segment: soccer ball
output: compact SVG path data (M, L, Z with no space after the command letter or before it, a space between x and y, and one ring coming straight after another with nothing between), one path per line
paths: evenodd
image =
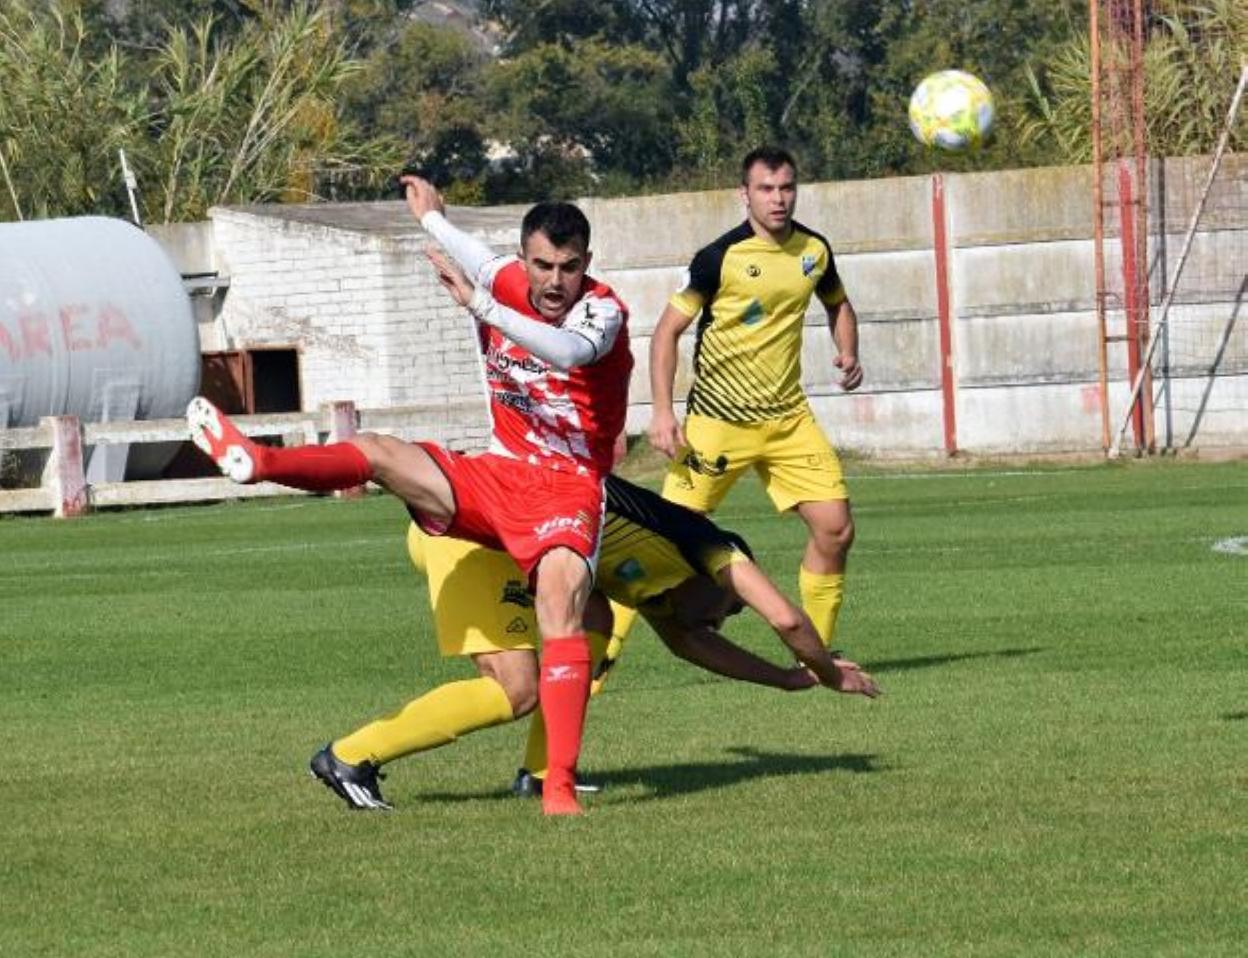
M933 146L952 151L960 151L978 148L986 137L994 120L994 106L992 94L983 82L971 74L957 70L945 70L928 75L916 87L909 104L909 122L915 137L926 146Z

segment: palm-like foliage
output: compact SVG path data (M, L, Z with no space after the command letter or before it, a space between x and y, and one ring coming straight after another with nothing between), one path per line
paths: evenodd
M14 2L0 8L0 151L5 187L0 193L0 216L7 219L83 212L119 203L117 148L131 145L144 135L145 98L126 81L124 59L115 48L100 58L91 58L84 50L86 36L82 18L74 12L65 16L54 8L48 15Z
M1211 151L1219 138L1242 65L1248 62L1248 5L1241 0L1175 0L1156 4L1144 56L1145 111L1148 149L1154 155L1186 155ZM1091 156L1091 52L1087 36L1072 40L1051 63L1043 79L1030 70L1029 118L1020 129L1025 141L1057 140L1072 160L1087 161ZM1229 139L1231 149L1248 149L1248 125L1242 114ZM1101 53L1108 62L1127 53L1106 44ZM1111 118L1106 119L1107 135L1113 135Z
M139 173L145 218L164 220L201 218L212 204L314 199L325 176L348 170L376 180L398 163L402 148L390 138L364 138L342 119L341 92L358 67L328 9L311 4L254 3L255 18L226 38L210 16L187 28L169 26L157 51L141 58L114 48L92 63L82 53L85 37L81 18L41 12L33 3L13 0L18 12L0 15L0 86L7 94L0 103L0 148L8 174L0 211L29 215L69 214L89 211L120 212L124 207L117 184L117 147L125 147Z

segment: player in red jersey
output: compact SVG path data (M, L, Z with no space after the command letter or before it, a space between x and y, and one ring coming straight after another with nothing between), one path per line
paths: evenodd
M413 443L365 432L346 442L317 447L271 448L252 443L208 401L197 397L187 410L192 439L232 478L240 482L272 481L313 491L347 488L372 480L405 501L429 533L450 534L508 551L528 578L543 643L538 682L540 703L547 727L550 766L542 804L545 814L575 814L580 811L573 787L590 678L582 615L592 586L602 522L602 479L610 469L614 439L623 429L632 359L628 344L626 308L608 287L585 275L590 262L588 221L576 207L562 203L539 203L523 218L519 256L500 257L446 221L441 198L431 184L417 177L404 177L408 206L451 257L429 251L441 283L475 317L490 396L492 436L488 452L467 457L431 443ZM314 758L318 775L351 772L327 750Z

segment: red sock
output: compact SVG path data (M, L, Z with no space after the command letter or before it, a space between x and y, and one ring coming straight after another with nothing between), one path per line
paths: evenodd
M354 445L347 441L322 446L309 445L286 448L255 445L256 481L265 480L308 491L329 491L346 489L361 485L372 478L372 469L366 456Z
M574 789L576 765L579 755L590 682L590 654L585 635L581 632L566 637L543 639L541 658L539 690L540 704L547 731L548 771L543 790L543 809L546 814L573 814L579 811Z

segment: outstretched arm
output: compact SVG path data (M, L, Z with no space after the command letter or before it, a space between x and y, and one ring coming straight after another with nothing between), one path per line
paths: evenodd
M420 177L408 175L400 178L405 187L405 196L409 209L422 225L471 278L480 281L483 267L500 257L484 243L453 226L445 217L445 207L441 196L433 185Z
M561 326L552 326L535 320L500 303L481 285L475 285L461 269L436 248L428 248L426 254L437 272L439 280L458 304L468 309L478 321L496 328L513 341L541 359L562 370L593 363L610 351L622 322L618 306L611 300L585 297L574 304Z
M873 698L881 692L873 679L852 662L832 658L807 615L784 596L753 561L736 561L725 566L719 573L721 584L735 592L738 597L764 618L799 661L817 676L821 684L841 692L861 694Z
M782 668L738 646L708 626L687 627L666 616L649 616L643 610L642 614L669 650L678 657L710 672L730 678L788 691L804 690L818 684L816 677L806 668Z

